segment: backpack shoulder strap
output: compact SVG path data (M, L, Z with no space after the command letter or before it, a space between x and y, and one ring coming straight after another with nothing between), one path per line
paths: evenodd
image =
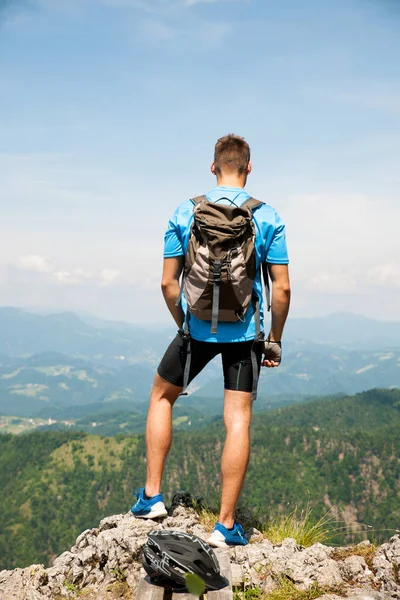
M191 201L195 206L203 202L207 202L207 199L205 195L200 195L202 196L198 196L191 199Z
M258 207L265 204L265 203L254 198L250 197L240 206L249 208L252 212Z

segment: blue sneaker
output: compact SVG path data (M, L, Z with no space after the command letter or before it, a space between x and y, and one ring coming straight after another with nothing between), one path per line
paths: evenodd
M215 547L221 547L223 548L234 545L247 545L249 541L245 538L243 526L236 522L235 521L233 528L229 529L222 525L221 523L217 522L211 535L207 541L208 544Z
M137 502L132 506L131 511L134 516L138 518L143 518L150 519L162 517L167 516L167 511L163 501L162 494L159 494L148 499L144 499L144 494L145 488L140 488L137 490L135 490L134 494L137 498Z

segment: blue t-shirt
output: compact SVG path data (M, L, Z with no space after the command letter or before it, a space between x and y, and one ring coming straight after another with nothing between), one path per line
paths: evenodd
M260 265L265 262L272 264L288 264L288 258L285 233L285 227L277 212L271 207L265 204L255 209L253 215L256 234L255 244L257 273L254 283L254 290L260 300L261 320L261 327L263 327L263 294ZM211 321L201 321L193 315L189 315L189 326L191 336L196 340L208 342L236 342L253 340L255 336L255 325L252 304L246 312L244 321L230 323L218 322L218 330L216 334L211 334ZM194 204L188 200L179 205L169 222L164 241L164 258L178 257L186 254L193 217ZM223 198L227 199L220 202L228 204L232 201L239 206L250 197L244 189L218 186L206 194L208 200L214 202ZM182 308L186 313L186 304L183 296L182 301Z

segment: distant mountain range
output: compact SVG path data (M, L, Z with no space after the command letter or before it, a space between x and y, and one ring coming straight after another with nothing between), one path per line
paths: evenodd
M380 350L390 348L398 348L400 344L400 321L383 321L371 319L364 316L348 313L336 313L329 316L297 319L288 319L284 335L285 343L291 347L295 344L312 344L333 346L337 349L356 350Z
M158 332L150 331L146 328L125 323L112 323L98 320L102 325L93 326L87 323L72 313L65 313L46 315L39 315L12 308L0 308L0 353L11 357L32 355L50 352L55 352L76 358L94 360L98 363L109 365L117 365L125 361L130 363L141 362L156 364L160 355L164 350L169 338L173 336L173 330L169 332L165 331Z
M0 308L0 414L20 416L53 418L58 415L68 418L81 418L86 415L124 410L142 414L146 410L149 393L157 364L174 334L174 327L157 331L134 325L96 319L90 324L71 313L39 315L12 308ZM337 314L329 317L314 319L289 319L285 334L283 362L277 370L262 369L257 409L279 406L276 397L282 397L282 404L295 401L307 395L316 396L358 392L377 387L393 388L400 387L400 323L380 322L355 315ZM198 409L201 397L201 410L211 414L220 414L222 406L212 400L221 396L223 388L219 362L216 358L192 384L190 396L180 402L189 408Z
M0 308L0 354L11 356L23 356L48 352L57 352L69 356L89 359L112 365L121 360L121 355L128 362L146 362L156 364L175 332L174 326L158 328L91 318L83 319L70 312L46 315L38 315L14 308ZM345 313L338 313L329 316L306 319L289 318L285 329L284 342L286 353L296 352L306 348L320 351L322 346L329 346L337 349L374 351L400 347L400 322L394 322L373 320L363 316Z

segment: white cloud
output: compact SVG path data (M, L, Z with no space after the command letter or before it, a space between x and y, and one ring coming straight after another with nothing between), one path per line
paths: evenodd
M7 272L9 280L17 282L41 282L48 285L71 285L75 286L80 285L88 285L106 287L115 285L122 274L120 270L105 268L99 271L89 270L82 267L66 267L57 265L51 258L30 254L17 259L14 263L9 263ZM121 283L127 283L126 277Z
M55 268L53 261L49 258L36 255L29 255L23 257L18 260L16 266L20 269L26 271L35 271L41 273L47 273L52 272Z
M152 291L160 293L160 281L158 277L154 276L152 277L146 277L141 280L139 280L139 285L140 289L148 291Z
M103 269L101 272L101 285L104 286L108 286L114 284L118 278L121 274L121 272L117 270L107 269Z
M319 272L311 276L306 283L306 287L311 291L326 293L336 293L349 294L353 292L357 289L357 282L355 276L345 272L326 272Z
M398 235L398 224L400 220L400 206L393 199L386 197L369 197L359 194L315 194L291 197L281 204L281 215L287 227L287 235L290 263L290 271L294 289L293 304L297 304L297 293L307 298L306 307L312 304L311 298L315 295L330 298L331 306L326 304L326 310L332 310L340 295L343 306L352 304L355 311L361 297L370 299L373 295L380 296L385 294L384 289L400 288L400 268L396 257L400 257L400 239Z
M368 283L379 286L391 288L392 287L400 287L400 268L399 264L393 261L388 263L378 265L371 269L368 273Z
M389 197L370 197L359 194L314 194L294 196L284 202L280 211L286 224L290 257L296 267L303 271L333 271L340 269L346 272L354 270L363 272L374 266L388 262L395 256L400 256L400 239L397 225L400 219L400 205Z
M93 282L94 278L93 273L88 272L81 268L77 268L72 270L73 271L62 270L55 272L54 275L56 282L61 284L72 285L76 285L88 283Z

